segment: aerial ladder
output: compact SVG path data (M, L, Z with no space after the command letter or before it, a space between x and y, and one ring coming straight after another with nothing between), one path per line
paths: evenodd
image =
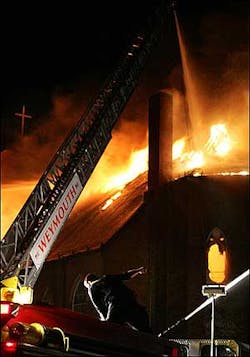
M159 39L166 14L169 10L169 5L166 1L162 1L161 5L155 10L148 23L145 31L137 35L111 75L106 81L93 101L57 151L4 237L1 242L1 300L7 300L19 303L32 303L34 286L45 261L66 220L73 208L111 138L112 129L118 120L125 106L137 85L138 81L152 48Z

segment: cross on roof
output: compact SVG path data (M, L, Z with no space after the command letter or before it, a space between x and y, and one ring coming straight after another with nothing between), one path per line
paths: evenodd
M22 108L22 113L14 113L14 115L21 117L21 135L24 136L24 130L25 118L32 118L32 116L27 114L25 114L25 105L23 105Z

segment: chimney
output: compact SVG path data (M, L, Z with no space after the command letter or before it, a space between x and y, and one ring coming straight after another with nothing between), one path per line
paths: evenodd
M148 265L150 273L149 278L149 308L150 320L153 330L163 330L166 325L167 317L167 311L157 308L166 304L167 292L164 287L167 285L167 276L166 251L168 231L166 224L168 217L166 211L165 200L161 200L162 196L167 197L167 191L162 195L157 195L160 189L167 183L172 180L172 140L173 122L172 118L173 110L173 104L172 95L164 91L160 91L154 95L149 99L149 116L148 120L149 130L149 158L148 181L148 191L144 197L148 200L147 209L147 215L149 259Z
M172 95L164 91L161 91L149 98L149 115L148 119L149 133L149 159L148 182L148 192L154 192L157 190L166 183L172 180L172 140L173 123L172 119L173 111L173 104Z

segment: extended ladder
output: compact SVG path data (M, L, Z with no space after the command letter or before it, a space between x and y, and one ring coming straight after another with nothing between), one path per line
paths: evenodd
M59 148L24 205L7 232L1 243L1 280L13 277L18 277L18 287L28 286L33 288L45 260L51 248L68 216L104 151L111 138L111 132L120 115L137 84L141 72L153 46L159 38L166 10L166 6L154 14L154 24L152 20L146 32L137 36L129 47L127 52L85 113L66 138L63 144Z

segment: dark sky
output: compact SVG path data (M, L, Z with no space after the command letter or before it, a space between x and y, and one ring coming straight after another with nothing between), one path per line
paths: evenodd
M23 88L44 88L59 84L64 84L79 77L112 65L125 49L129 41L146 18L151 9L158 1L144 2L131 0L121 1L96 1L76 1L66 2L64 6L63 2L53 2L53 5L38 1L33 4L17 3L5 8L2 15L4 21L2 50L3 58L2 71L4 82L8 93ZM199 32L200 22L204 16L210 13L226 12L231 13L236 17L243 16L247 8L247 1L237 0L211 0L207 1L179 0L176 6L178 16L196 46L201 41Z
M109 1L105 2L97 1L76 1L63 3L58 1L58 7L51 7L39 1L33 8L23 4L17 5L19 8L5 10L7 17L4 40L5 54L4 75L6 84L10 89L22 87L47 87L64 84L75 79L79 76L105 68L113 64L117 57L123 51L129 40L146 16L151 6L135 6L131 0L124 1Z
M3 96L2 103L1 121L5 123L10 123L15 111L20 111L22 104L26 105L35 116L42 116L50 109L52 92L59 91L72 92L80 82L85 83L85 87L95 87L111 70L126 48L133 35L142 27L152 8L159 1L143 2L138 0L114 1L93 1L52 2L48 3L39 1L31 3L21 2L7 4L2 10L2 48L1 80ZM176 7L178 17L185 30L186 35L195 51L205 50L202 26L204 31L211 32L209 38L212 44L216 31L211 23L210 28L204 26L204 19L221 13L231 15L233 21L242 21L245 25L248 11L248 1L243 0L211 0L207 1L179 0ZM238 41L239 33L235 34L233 25L231 34L223 34L226 44L232 40L232 44ZM176 46L176 35L174 25L172 30L172 46ZM243 24L242 37L246 38L246 29ZM180 60L177 55L175 65Z
M21 110L22 104L26 105L27 109L35 116L41 116L50 110L51 102L51 96L55 91L66 92L74 91L76 85L81 82L87 88L95 86L104 80L118 60L132 38L150 11L152 4L145 5L140 2L135 6L133 1L128 0L124 1L83 1L57 2L44 2L7 4L2 12L3 21L2 26L3 37L2 48L1 80L2 90L2 109L1 118L5 123L9 122L14 112Z

